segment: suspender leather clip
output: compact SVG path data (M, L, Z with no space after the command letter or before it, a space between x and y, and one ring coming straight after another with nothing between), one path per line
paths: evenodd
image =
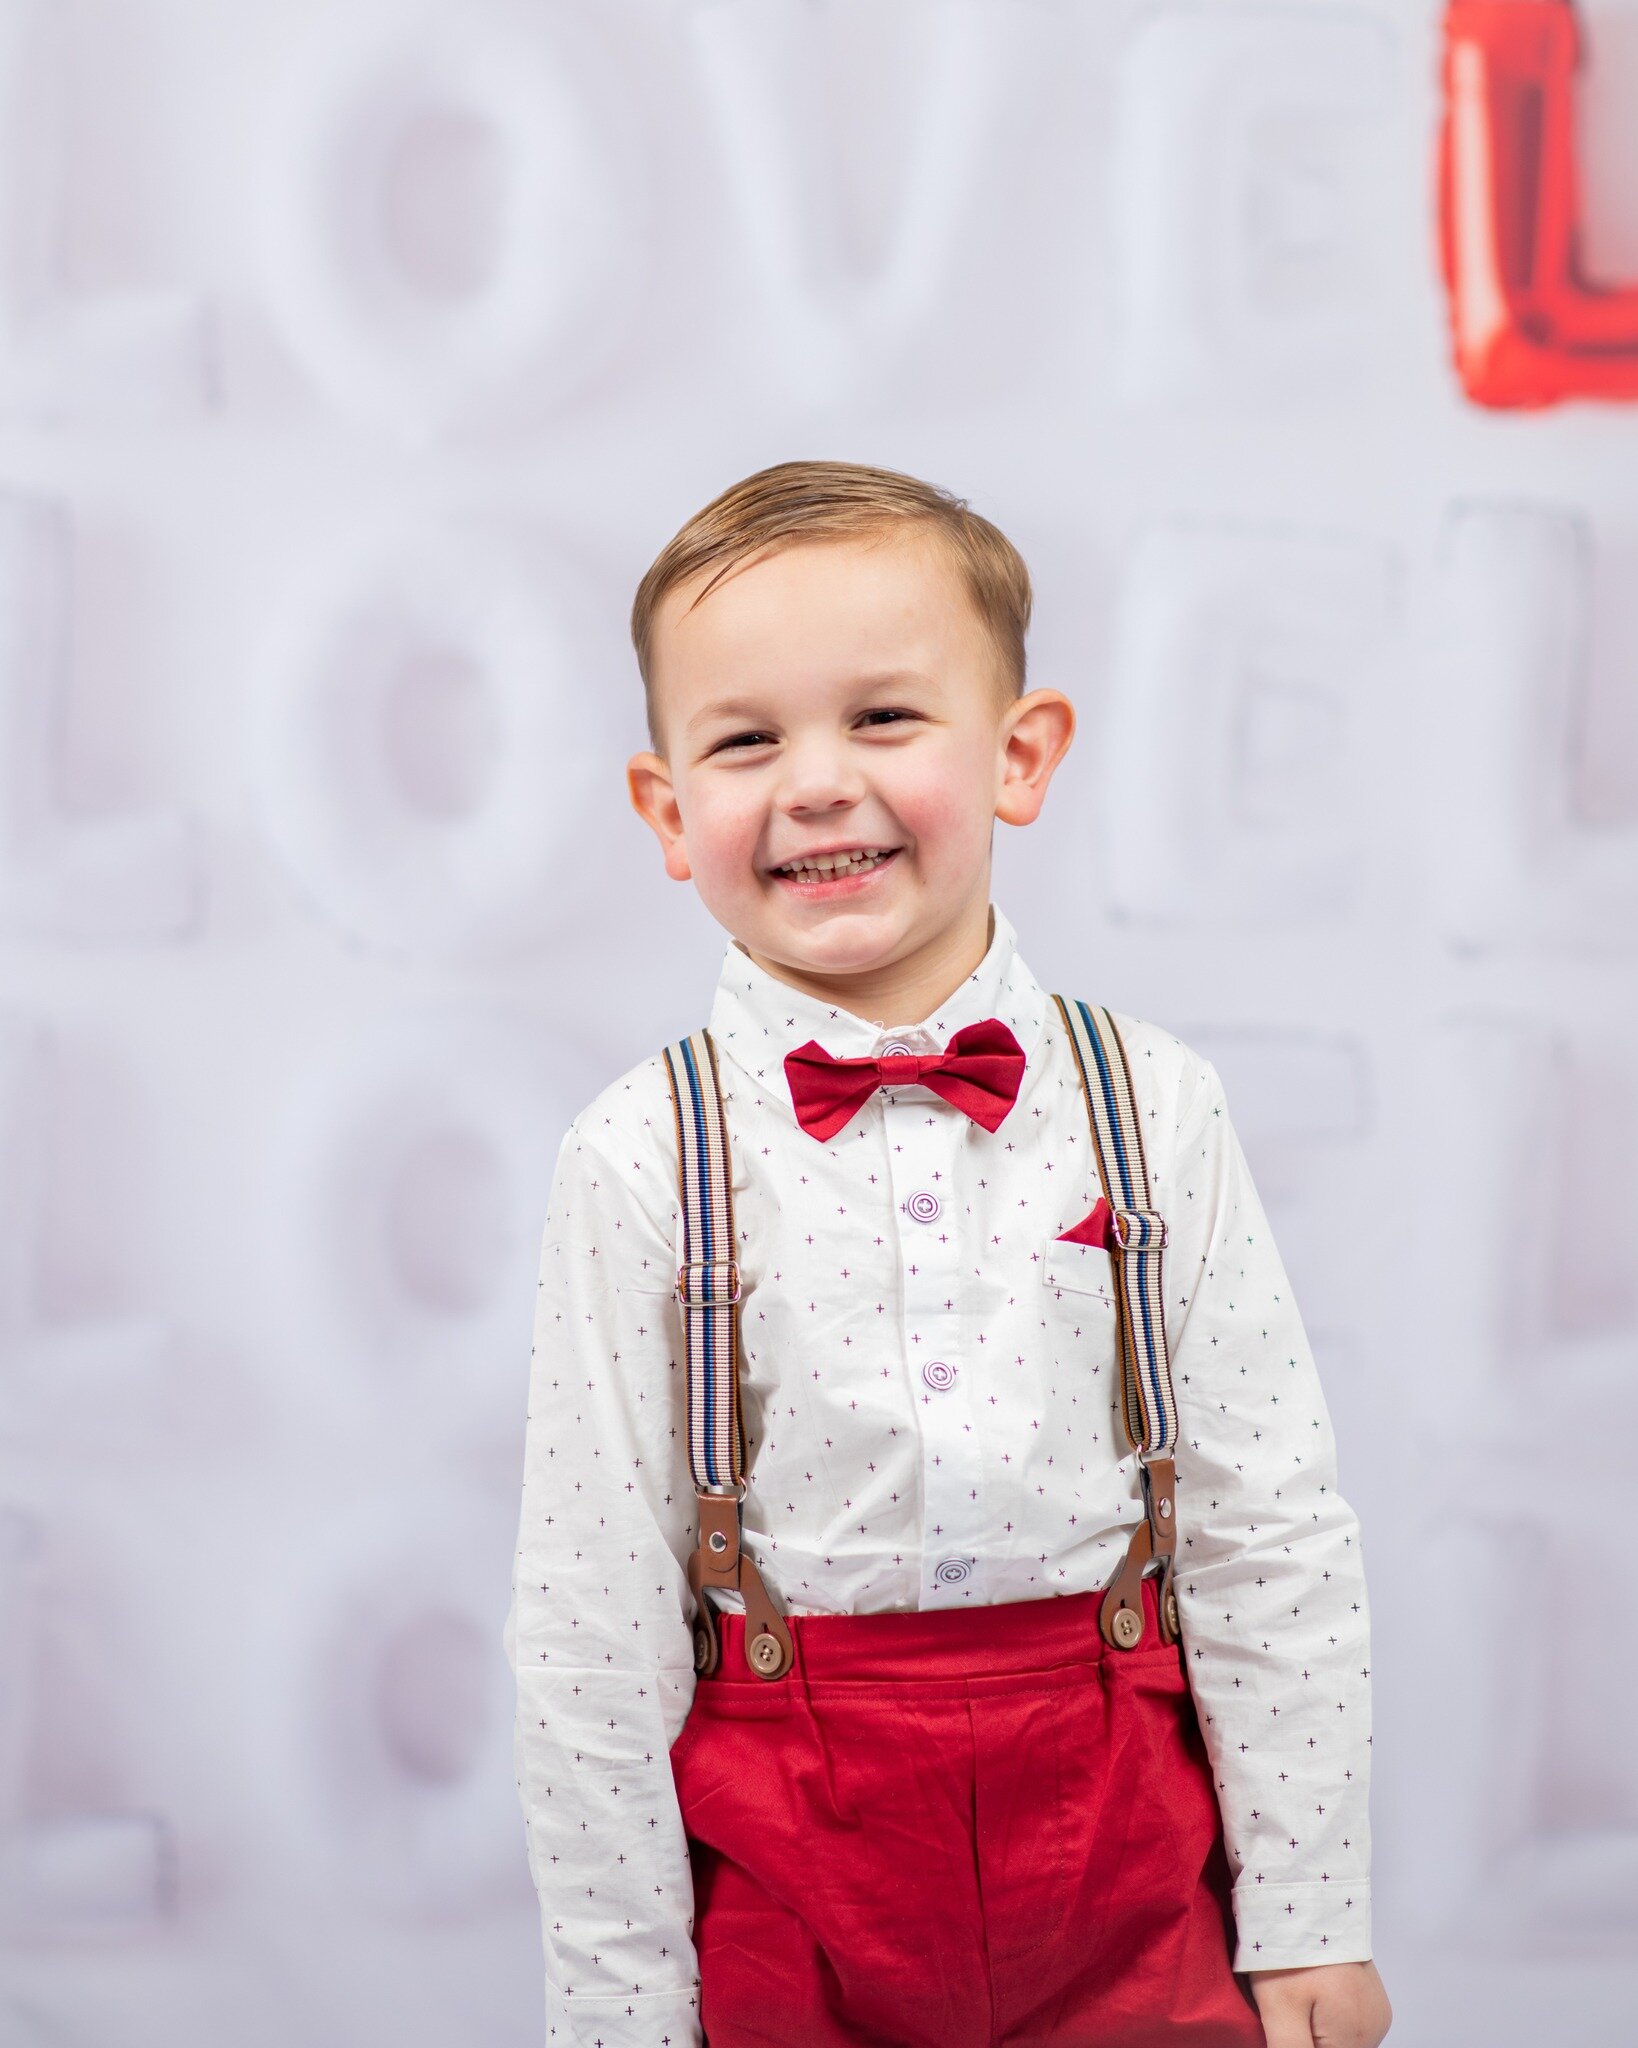
M1147 1517L1151 1532L1151 1553L1162 1562L1158 1590L1161 1639L1168 1644L1180 1640L1180 1620L1173 1582L1176 1543L1175 1466L1171 1454L1151 1456L1140 1453Z
M1100 1632L1113 1647L1128 1650L1137 1648L1145 1632L1141 1585L1152 1564L1159 1564L1158 1591L1161 1641L1168 1645L1180 1641L1180 1622L1173 1581L1175 1550L1175 1468L1171 1455L1148 1456L1139 1453L1146 1516L1134 1528L1124 1561L1105 1591L1099 1614Z
M791 1665L794 1652L787 1624L774 1606L754 1560L741 1548L740 1495L701 1491L697 1494L701 1540L688 1560L688 1581L695 1599L694 1656L696 1675L708 1676L716 1669L720 1648L714 1608L707 1596L711 1587L739 1592L745 1605L744 1651L750 1668L762 1679L779 1678Z

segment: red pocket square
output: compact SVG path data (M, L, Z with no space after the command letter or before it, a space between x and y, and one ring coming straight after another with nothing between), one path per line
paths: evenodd
M1087 1216L1068 1230L1059 1234L1058 1241L1064 1241L1089 1244L1107 1248L1109 1241L1109 1228L1111 1221L1111 1212L1105 1196L1100 1195Z

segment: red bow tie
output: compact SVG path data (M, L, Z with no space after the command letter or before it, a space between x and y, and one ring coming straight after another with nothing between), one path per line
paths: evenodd
M924 1084L992 1133L1015 1102L1025 1063L1022 1047L1004 1021L992 1016L956 1030L943 1053L925 1056L909 1054L835 1058L813 1039L786 1055L783 1062L798 1122L816 1138L826 1139L844 1127L880 1085Z

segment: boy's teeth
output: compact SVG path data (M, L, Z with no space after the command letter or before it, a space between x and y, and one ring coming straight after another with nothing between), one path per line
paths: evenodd
M779 871L803 880L820 880L841 873L862 872L879 863L885 857L886 849L873 849L862 853L815 857L799 864L788 864Z

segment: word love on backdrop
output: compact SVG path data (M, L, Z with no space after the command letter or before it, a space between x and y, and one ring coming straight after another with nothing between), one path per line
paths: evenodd
M1439 236L1457 372L1469 398L1493 408L1539 408L1571 399L1638 400L1638 281L1624 287L1594 282L1582 270L1575 83L1585 41L1572 0L1457 0L1446 10L1443 64L1444 113L1439 150Z

